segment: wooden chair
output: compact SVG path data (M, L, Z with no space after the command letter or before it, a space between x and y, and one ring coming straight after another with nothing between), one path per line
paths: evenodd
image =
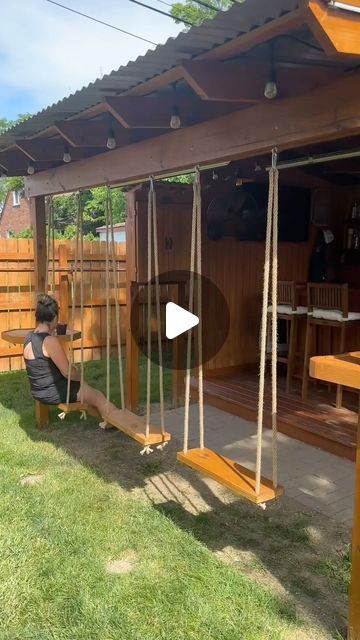
M313 347L314 339L314 328L318 326L326 326L330 328L336 328L340 330L340 336L339 353L344 352L345 346L346 329L350 323L360 322L360 313L357 313L349 311L349 293L347 284L322 284L308 283L307 287L308 295L308 310L307 325L305 345L304 362L302 386L302 398L306 401L308 393L309 373L309 360L312 355L318 355ZM342 404L342 397L343 387L338 384L336 396L336 407L340 408Z
M296 349L298 330L298 325L299 319L303 319L307 317L308 308L299 304L299 289L297 284L293 281L278 281L278 288L277 313L277 318L286 321L287 344L288 346L287 354L277 354L277 362L283 363L287 365L286 385L286 392L291 393L291 385L294 374L294 370L295 360L297 356ZM272 305L267 309L270 315L272 311Z

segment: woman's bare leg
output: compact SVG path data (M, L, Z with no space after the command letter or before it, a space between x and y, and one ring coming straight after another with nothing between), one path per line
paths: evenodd
M91 387L86 383L84 383L82 389L80 389L77 395L78 402L82 401L86 404L94 406L102 417L118 407L107 400L103 393Z

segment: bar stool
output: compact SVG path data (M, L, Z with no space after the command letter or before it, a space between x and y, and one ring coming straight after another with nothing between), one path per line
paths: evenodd
M302 388L302 399L306 401L308 393L309 373L309 362L311 355L318 355L313 353L314 329L318 326L326 326L332 328L340 329L340 339L339 352L343 354L345 347L346 328L356 322L360 322L360 313L353 312L349 311L349 293L347 284L322 284L308 283L307 287L308 295L308 306L309 310L307 320ZM336 395L336 407L340 408L342 404L342 399L343 387L338 384Z
M307 318L308 308L299 304L299 285L293 281L278 281L277 319L284 320L286 323L287 343L288 347L287 354L283 355L277 354L277 362L283 363L287 365L286 385L286 392L291 393L291 385L294 374L294 366L297 355L296 350L298 331L298 325L299 319ZM268 307L268 313L272 314L272 305Z

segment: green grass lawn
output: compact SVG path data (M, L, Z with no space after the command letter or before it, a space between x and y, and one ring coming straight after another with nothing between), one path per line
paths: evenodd
M78 456L73 455L57 442L58 435L76 439L76 421L54 422L46 433L35 429L34 408L23 371L0 375L1 487L0 518L0 640L272 640L305 638L303 627L290 598L272 593L270 589L255 583L237 569L222 562L191 532L179 527L174 516L125 490L94 466L85 462L81 455L81 441L77 442ZM103 365L91 362L87 367L86 380L101 387L104 382ZM99 432L96 421L90 420L78 430L90 440L97 433L97 439L109 437L109 432ZM117 448L111 451L121 465L124 456L123 436L115 432ZM124 561L127 572L113 573L107 567L113 561ZM152 462L144 461L142 469L148 473ZM167 396L170 390L169 374L166 378ZM156 401L157 384L154 376L154 397Z

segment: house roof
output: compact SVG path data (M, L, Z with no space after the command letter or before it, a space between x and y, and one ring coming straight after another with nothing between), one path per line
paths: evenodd
M121 230L125 229L125 222L120 222L122 223L115 223L113 226L114 230ZM96 232L106 231L106 225L104 225L96 228Z
M246 0L241 3L236 3L227 11L218 13L214 19L206 20L201 26L193 27L186 33L182 32L175 38L169 38L165 44L161 45L116 70L37 113L36 115L10 129L0 136L0 149L15 143L16 139L30 137L51 126L57 121L66 119L102 102L105 95L109 96L123 93L176 66L179 60L192 59L206 54L212 50L235 38L298 8L300 0Z

